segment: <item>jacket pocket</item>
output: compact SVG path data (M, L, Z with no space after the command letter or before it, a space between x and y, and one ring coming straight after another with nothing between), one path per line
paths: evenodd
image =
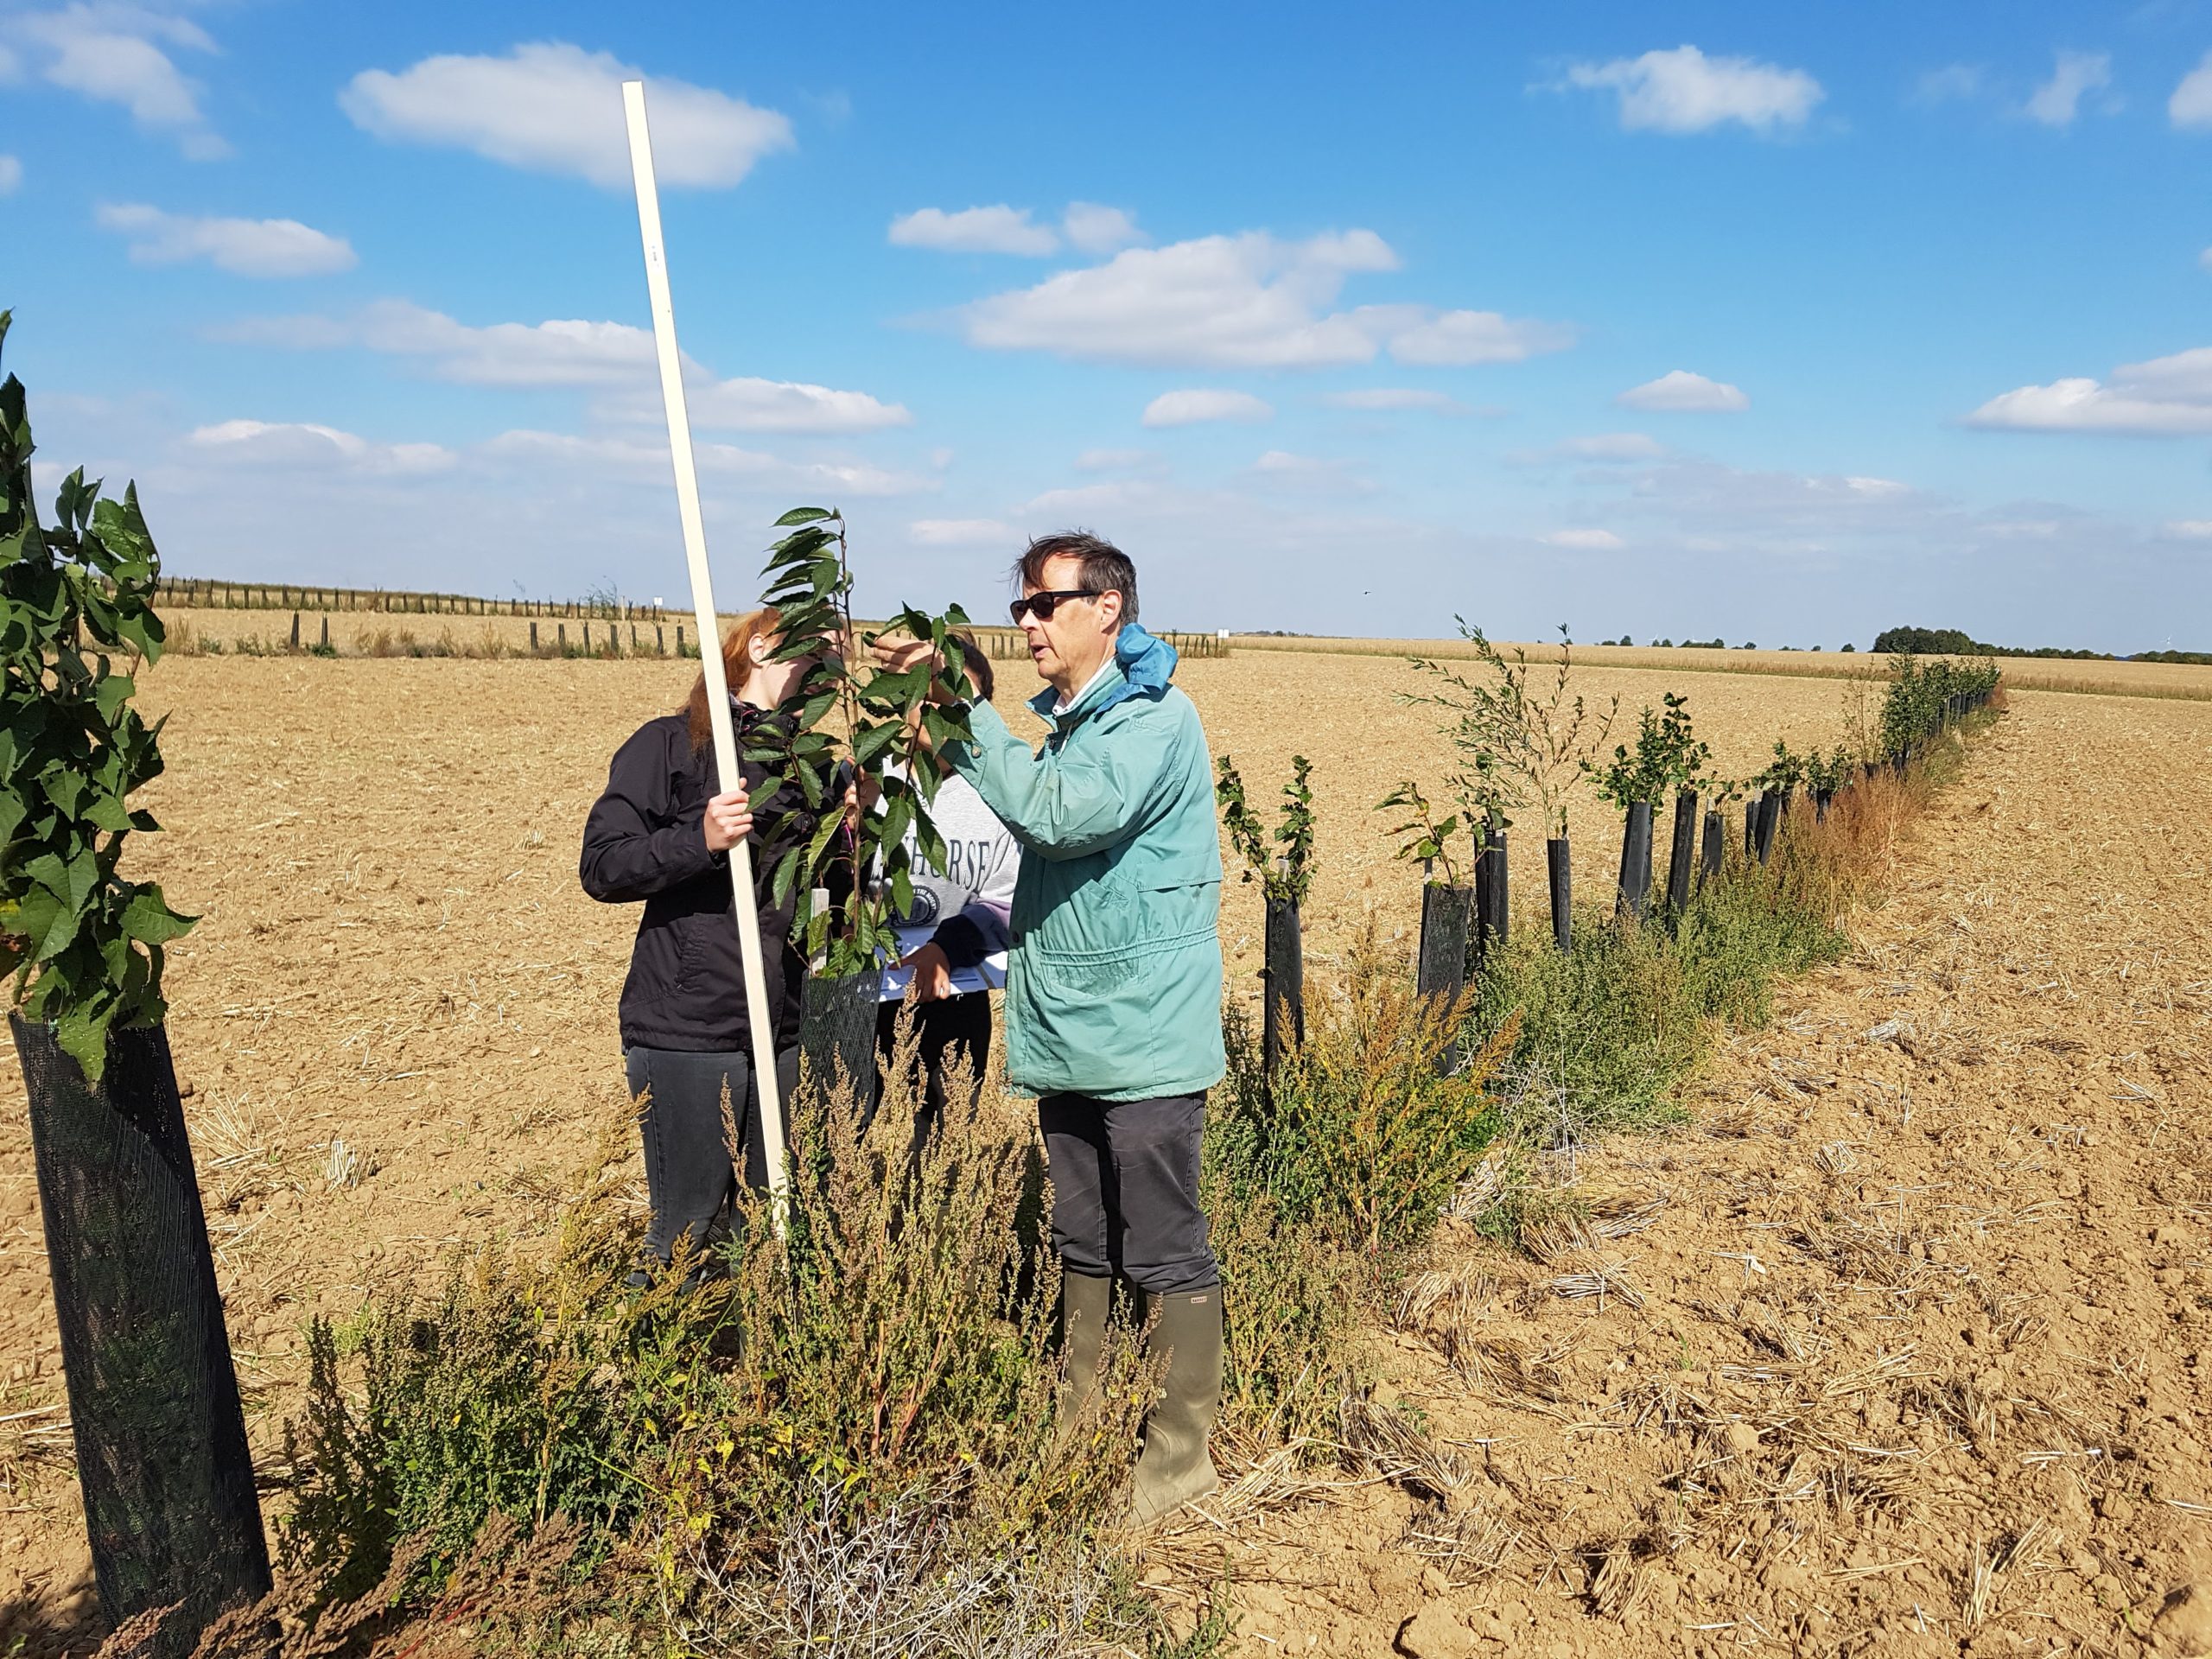
M674 924L676 958L670 989L672 994L682 994L693 988L698 981L706 952L706 942L700 915L693 914L681 917Z

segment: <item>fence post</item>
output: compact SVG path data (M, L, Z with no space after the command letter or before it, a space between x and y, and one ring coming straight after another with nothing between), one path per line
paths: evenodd
M664 626L656 623L656 645L657 655L666 656L666 647Z
M530 649L533 655L537 653L539 648L538 633L538 625L536 620L531 620L529 627Z
M559 652L564 658L567 655L568 646L566 637L565 620L556 623Z
M319 649L326 652L330 650L329 632L329 620L327 614L321 618Z
M296 610L292 613L289 643L289 650L296 654L300 649L300 614Z

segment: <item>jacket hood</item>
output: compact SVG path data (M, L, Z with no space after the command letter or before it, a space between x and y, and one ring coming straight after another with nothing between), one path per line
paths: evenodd
M1117 638L1114 657L1123 675L1123 685L1109 692L1100 705L1102 709L1139 695L1158 698L1168 688L1179 655L1170 644L1152 635L1140 625L1133 622L1123 626Z
M1066 715L1103 713L1125 701L1143 696L1157 701L1169 687L1180 656L1172 645L1145 630L1140 624L1127 624L1117 635L1113 660L1119 675L1107 676ZM1029 702L1033 710L1049 722L1061 717L1052 713L1058 696L1049 685Z

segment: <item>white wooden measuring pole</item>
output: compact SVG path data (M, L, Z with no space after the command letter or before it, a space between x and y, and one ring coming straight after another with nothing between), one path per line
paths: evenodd
M719 787L730 788L741 779L707 554L695 462L672 308L642 80L622 83L627 130L658 363L682 529L697 625ZM729 849L734 911L741 940L744 984L773 1218L779 1236L784 1230L787 1194L785 1128L776 1065L775 1012L768 1004L748 836ZM744 1102L731 1103L741 1124Z

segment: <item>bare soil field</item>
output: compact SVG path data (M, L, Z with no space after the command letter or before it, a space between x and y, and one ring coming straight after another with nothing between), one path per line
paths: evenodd
M1697 647L1624 647L1575 644L1573 659L1596 666L1649 670L1675 674L1763 674L1831 678L1884 678L1889 658L1867 653ZM2090 659L1999 658L2007 684L2018 689L2212 701L2212 666ZM1237 635L1233 643L1236 651L1268 650L1359 655L1417 656L1447 659L1472 656L1471 646L1464 639L1325 639L1304 636ZM1502 650L1526 650L1531 660L1556 660L1557 641L1517 645L1500 641Z
M1832 1649L1872 1632L1883 1652L2108 1643L2212 1555L2212 1500L2196 1351L2212 1369L2203 1162L2194 1132L2212 1065L2212 712L2191 702L2024 695L1916 837L1885 907L1857 918L1852 960L1788 992L1781 1026L1732 1042L1702 1082L1696 1131L1584 1152L1575 1179L1657 1212L1643 1230L1540 1264L1452 1231L1402 1329L1382 1330L1390 1394L1422 1411L1444 1452L1428 1501L1371 1484L1233 1530L1243 1653L1477 1652L1528 1639L1567 1653ZM442 1253L467 1239L541 1236L601 1113L621 1098L613 1010L635 914L590 903L575 885L575 842L613 747L640 721L679 702L690 669L676 662L353 661L175 658L146 677L148 712L169 711L169 772L147 792L169 833L146 839L139 866L204 921L171 952L172 1031L258 1459L276 1476L310 1313L346 1314L372 1285L433 1284ZM1323 968L1375 908L1387 935L1412 924L1419 872L1391 859L1372 803L1405 775L1433 785L1446 766L1425 712L1392 701L1417 680L1389 658L1257 652L1185 666L1181 679L1264 804L1299 752L1313 759L1321 817L1309 948ZM0 1646L76 1651L88 1590L19 1079L0 1090ZM1584 690L1636 704L1682 689L1723 769L1751 770L1779 736L1798 747L1835 741L1851 683L1768 675L1680 677L1592 665ZM1222 925L1234 983L1249 995L1259 958L1257 890L1230 881ZM1591 803L1578 809L1577 883L1608 890L1618 829ZM1549 1281L1605 1264L1605 1297L1561 1298ZM1534 919L1541 861L1516 847L1517 903Z

